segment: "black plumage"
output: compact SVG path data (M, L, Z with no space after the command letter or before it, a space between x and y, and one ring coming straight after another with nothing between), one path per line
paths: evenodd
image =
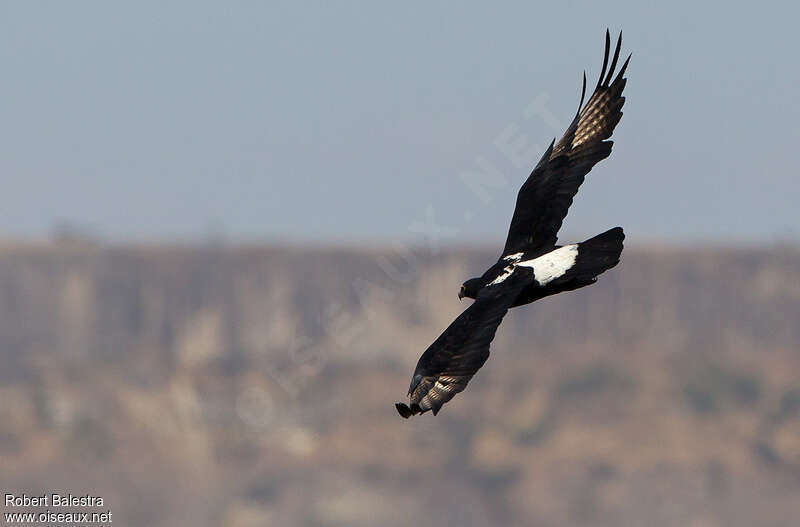
M574 290L595 283L598 275L618 264L623 247L624 231L618 226L583 242L561 246L556 245L558 232L576 193L593 166L610 155L613 144L609 139L622 116L624 75L630 59L630 54L615 77L622 41L620 33L609 67L610 35L607 30L603 66L595 88L585 105L586 77L584 72L581 99L575 117L561 139L552 142L519 191L507 238L501 257L481 276L466 281L461 287L458 298L471 297L476 301L462 313L422 355L415 370L409 390L409 403L396 403L397 411L405 418L432 410L435 416L443 405L464 389L471 378L488 358L490 344L505 313L512 307L526 304L557 293Z
M409 388L410 406L403 403L396 403L396 408L404 418L430 410L436 415L443 404L452 399L456 393L463 391L471 378L488 358L490 344L502 319L522 289L533 280L533 270L520 270L504 282L483 288L474 303L465 310L420 357Z
M623 76L630 59L629 55L613 82L608 84L618 60L622 40L620 33L611 66L606 74L611 37L607 31L604 63L596 88L584 107L583 104L586 85L585 72L583 79L583 90L578 111L566 132L558 142L553 141L519 191L503 254L507 255L523 251L549 250L555 246L558 232L574 197L585 177L595 164L610 155L613 142L607 141L622 116L621 109L626 99L621 95L627 81Z

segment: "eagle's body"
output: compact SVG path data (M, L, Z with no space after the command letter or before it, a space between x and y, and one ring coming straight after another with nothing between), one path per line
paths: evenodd
M525 286L510 307L524 305L551 295L576 289L596 282L598 274L618 263L624 237L623 229L617 227L582 243L554 247L548 250L526 251L503 256L479 278L468 280L459 296L463 297L476 298L478 292L487 285L502 282L505 274L517 267L530 267L533 271L532 282Z
M630 55L614 78L621 45L621 34L606 76L610 47L610 36L607 31L604 63L596 88L584 107L586 79L584 74L582 97L578 112L566 132L558 142L553 141L520 190L505 246L499 260L481 276L468 280L462 285L459 298L467 297L476 299L422 355L414 372L409 391L410 404L396 403L397 410L404 417L432 410L435 415L445 403L466 387L467 383L488 358L489 346L504 315L512 307L527 304L547 296L584 287L595 282L599 274L613 267L619 262L624 236L622 228L616 227L581 243L557 246L557 234L578 189L593 166L610 155L613 143L607 140L622 116L621 109L626 99L621 95L627 80L623 77Z

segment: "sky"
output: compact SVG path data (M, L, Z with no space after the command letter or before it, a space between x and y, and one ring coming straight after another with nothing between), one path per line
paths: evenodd
M595 80L602 63L604 31L623 32L623 53L634 52L627 75L625 114L614 134L614 153L591 172L571 208L561 234L574 241L622 224L630 239L690 243L766 243L800 240L799 126L798 4L661 2L598 3L376 2L190 2L0 2L0 174L4 190L0 205L0 238L46 238L57 225L70 225L113 241L227 239L308 243L390 243L400 240L503 244L518 188L552 137L559 136L577 109L582 71Z

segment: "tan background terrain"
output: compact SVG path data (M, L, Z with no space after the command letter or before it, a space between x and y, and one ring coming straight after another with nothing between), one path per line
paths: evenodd
M511 311L499 330L490 359L468 388L439 414L403 421L392 406L403 397L418 356L464 306L456 298L460 281L478 273L497 256L486 250L430 250L302 249L287 247L112 247L74 242L36 245L5 244L0 251L0 483L7 493L58 491L103 496L117 523L125 526L254 525L310 526L413 525L796 526L800 509L800 253L794 248L730 249L627 247L621 264L593 286Z

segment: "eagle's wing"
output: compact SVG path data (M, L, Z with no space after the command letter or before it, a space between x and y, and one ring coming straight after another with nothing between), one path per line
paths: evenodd
M408 394L411 405L396 402L396 407L401 416L406 417L431 410L436 415L444 403L452 399L456 393L463 391L471 378L488 358L490 344L502 319L523 288L534 281L532 269L512 265L495 281L481 290L474 303L463 312L422 355L417 364Z
M607 141L622 116L621 109L626 99L621 95L627 81L623 76L630 59L630 54L615 78L611 80L618 61L622 39L621 33L607 74L610 46L610 36L607 30L603 66L596 88L584 107L583 104L586 87L586 77L584 72L581 101L577 114L561 139L556 143L552 143L519 191L503 255L555 246L558 232L575 195L587 174L595 164L610 155L613 142Z

